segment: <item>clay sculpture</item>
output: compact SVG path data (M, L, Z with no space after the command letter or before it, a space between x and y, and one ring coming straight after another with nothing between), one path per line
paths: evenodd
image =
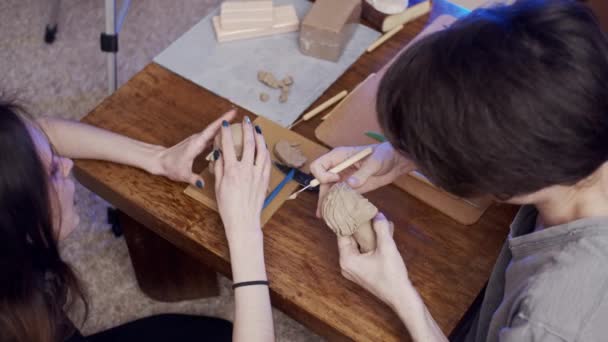
M236 157L240 160L243 152L243 144L242 123L235 123L230 126L232 134L234 145ZM214 138L214 143L213 150L221 150L221 134L219 134ZM214 161L209 159L209 169L210 173L214 174Z
M262 71L258 71L258 80L267 86L274 89L278 89L279 88L281 84L271 72Z
M280 140L275 144L274 148L274 152L277 158L284 164L290 167L295 168L300 168L306 163L307 159L306 157L300 149L297 144L291 143L285 140Z
M345 183L336 183L330 190L324 199L322 205L322 215L326 223L330 229L340 236L353 236L359 245L361 252L364 253L375 250L376 246L376 238L372 224L372 220L378 212L378 209L369 201Z

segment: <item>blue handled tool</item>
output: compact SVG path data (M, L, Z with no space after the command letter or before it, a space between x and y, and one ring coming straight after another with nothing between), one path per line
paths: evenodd
M291 170L285 177L273 190L264 201L263 209L265 209L279 193L287 183L293 179L296 170L292 168Z

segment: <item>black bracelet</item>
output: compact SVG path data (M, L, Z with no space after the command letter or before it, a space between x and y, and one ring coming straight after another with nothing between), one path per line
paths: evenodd
M269 282L260 280L261 281L255 281L241 282L233 284L232 287L233 290L239 287L249 286L256 285L264 285L269 286Z

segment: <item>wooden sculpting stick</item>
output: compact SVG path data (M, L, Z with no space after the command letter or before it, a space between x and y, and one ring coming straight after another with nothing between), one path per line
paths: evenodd
M369 53L373 51L382 44L400 31L404 28L404 25L402 24L389 31L382 36L368 47L367 52Z
M329 170L329 172L336 174L348 168L356 163L362 159L370 155L373 151L372 147L368 147L350 157ZM287 199L292 200L298 197L296 196L310 187L314 187L320 185L320 181L315 178L308 185L292 195Z
M289 126L288 125L288 130L294 127L298 124L303 121L307 121L311 119L323 111L341 100L347 96L348 92L347 90L343 90L343 91L333 97L312 110L305 114L304 114L302 118Z

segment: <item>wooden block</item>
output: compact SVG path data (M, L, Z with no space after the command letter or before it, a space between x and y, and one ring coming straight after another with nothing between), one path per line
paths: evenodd
M221 11L220 20L222 29L227 30L258 29L269 28L273 26L274 18L273 1L262 0L260 1L226 1L221 4Z
M217 16L212 19L216 35L218 42L226 42L230 41L255 38L272 35L298 31L299 29L299 21L295 9L292 5L286 5L284 6L277 6L274 10L274 22L271 28L259 29L231 30L226 30L221 27L220 18Z
M301 52L306 55L322 59L333 61L338 61L351 38L360 20L362 7L361 0L317 0L314 4L309 12L303 20L299 40Z
M298 144L303 153L308 159L307 164L300 168L303 172L309 172L309 163L328 152L328 149L296 133L276 124L269 120L259 116L253 123L260 126L270 150L274 150L274 145L280 140L284 140ZM185 194L204 204L208 207L216 211L218 210L216 200L214 178L207 168L200 174L206 182L205 189L199 189L190 185L185 191ZM281 206L294 191L299 187L296 182L292 181L287 184L269 205L263 210L261 222L263 226ZM269 191L273 189L284 179L285 175L275 167L273 166L271 171ZM271 159L276 160L274 154Z

